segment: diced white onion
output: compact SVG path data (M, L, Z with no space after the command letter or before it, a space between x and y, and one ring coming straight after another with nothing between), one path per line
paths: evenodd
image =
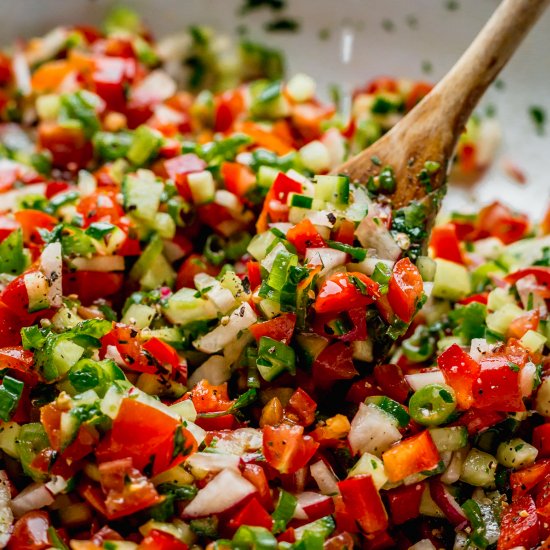
M52 307L61 307L62 303L62 250L60 242L54 242L47 245L43 250L40 259L40 263L41 269L48 281L49 285L47 299Z
M12 67L17 90L24 96L28 96L32 93L31 76L29 65L27 59L22 51L16 51L12 59Z
M325 495L330 495L339 494L339 490L337 484L338 480L335 475L323 460L319 460L310 466L310 471L311 475L317 484L321 492Z
M94 176L89 172L85 170L80 170L78 173L78 189L82 197L90 196L90 195L94 194L97 188L97 182Z
M239 456L231 454L208 452L198 452L191 455L186 461L186 467L190 468L194 477L201 479L205 477L210 473L217 473L227 468L238 469L240 461Z
M432 384L445 384L445 379L442 372L439 370L432 370L430 371L422 372L411 374L405 375L406 380L414 391L417 391L427 385Z
M536 373L537 371L536 366L533 362L529 361L525 365L521 370L519 374L519 386L523 397L527 397L531 395L533 391L534 387Z
M209 383L213 385L218 385L227 381L231 376L231 372L223 356L219 355L214 355L210 357L196 369L188 379L188 383L189 387L194 387L199 382L204 379L208 380Z
M176 82L162 69L157 69L148 74L132 91L132 98L138 101L142 99L149 102L152 100L156 102L161 102L169 98L175 94L177 90Z
M345 265L347 257L347 253L331 248L306 248L305 260L306 264L317 266L322 266L322 269L319 274L321 277L334 268Z
M378 258L386 259L396 261L401 254L402 250L395 241L389 231L383 223L378 224L372 217L367 216L362 220L357 228L355 233L359 241L364 248L371 248L375 250Z
M11 508L15 517L18 518L22 516L28 511L40 509L53 503L54 499L50 492L43 483L33 483L27 487L11 501Z

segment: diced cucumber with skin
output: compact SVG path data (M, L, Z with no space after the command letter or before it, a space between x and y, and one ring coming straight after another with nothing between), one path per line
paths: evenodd
M521 268L531 266L534 262L542 257L544 248L550 247L550 234L543 237L526 239L520 240L507 246L503 255L506 258L509 271L515 271ZM500 257L498 262L502 261Z
M327 339L312 333L311 334L299 333L295 337L295 339L299 349L298 353L304 358L308 366L312 365L317 356L328 346L328 341Z
M3 422L0 427L0 449L12 458L18 458L17 441L21 428L21 426L16 422L9 422Z
M167 533L188 546L192 546L196 541L197 537L188 524L179 519L175 519L168 523L150 520L139 528L141 534L145 537L153 530ZM177 483L170 479L162 483L170 483L182 485L190 485L193 481L193 477L187 474L191 478L185 483L181 482ZM161 484L156 481L160 476L153 478L156 485ZM172 472L175 468L166 472L167 473ZM183 468L178 469L184 472Z
M440 453L450 451L455 451L465 447L468 443L468 434L467 429L463 426L452 426L454 427L437 428L433 428L429 430L431 436L437 449Z
M280 304L272 300L266 298L261 300L258 305L263 314L269 319L271 319L281 313L281 308Z
M347 205L349 203L350 187L349 177L345 176L340 176L324 175L315 177L314 196L316 199L335 204Z
M156 180L155 175L148 170L138 170L136 174L129 174L123 179L122 191L124 199L124 207L133 217L150 222L154 222L160 203L160 199L164 188L163 184Z
M382 460L376 456L367 452L366 451L348 473L348 477L352 477L360 475L370 475L377 489L382 488L388 480Z
M214 305L208 300L201 297L197 297L197 293L194 289L182 288L172 295L168 300L163 309L164 314L169 321L175 324L184 325L194 321L215 319L217 316L217 311Z
M431 496L429 487L426 486L422 494L420 505L420 514L430 517L441 518L445 518L445 514L435 502Z
M48 380L52 380L60 377L67 373L70 369L82 356L85 350L84 348L69 340L60 339L55 345L52 351L51 357L48 358L43 368L44 377Z
M15 442L17 455L22 467L24 473L28 475L35 481L43 481L48 478L48 475L32 467L31 464L38 453L50 445L47 434L42 424L36 422L23 425Z
M536 396L535 403L535 410L541 415L545 417L550 417L550 378L544 378L541 384L538 389Z
M514 438L512 440L500 443L497 450L496 457L499 463L508 468L520 469L534 463L538 454L537 448L530 444L519 438Z
M302 194L292 193L289 194L288 203L290 207L295 207L301 209L311 209L314 201L312 197Z
M105 395L102 399L100 403L100 408L101 412L112 419L116 418L121 404L123 399L125 395L125 392L121 390L116 386L112 385L107 391Z
M299 527L294 530L296 540L301 540L305 532L309 531L320 534L323 538L327 538L335 529L335 522L332 516L326 516L311 523L306 524Z
M167 327L151 330L144 330L141 335L146 340L150 339L154 337L159 339L174 346L181 346L183 339L182 335L180 331L177 327Z
M163 254L160 254L147 272L143 276L140 281L141 288L145 290L153 290L165 285L170 287L173 285L176 278L176 274L171 265L166 259Z
M204 170L204 171L188 174L187 180L192 196L193 202L198 205L211 202L215 199L216 185L214 179L210 171Z
M528 330L519 341L520 344L527 349L532 353L536 353L541 352L543 348L547 341L547 337L542 334L533 330Z
M495 478L495 474L498 462L494 456L474 448L472 448L468 454L463 464L460 476L460 480L471 485L479 487L490 487L494 486Z
M409 425L410 419L409 413L399 403L388 397L384 396L372 396L365 399L365 404L375 406L378 408L390 417L397 427L403 428Z
M193 403L191 399L187 399L170 405L170 409L184 420L188 420L192 422L196 420L197 416L197 412Z
M149 327L156 314L156 308L142 304L131 304L121 320L122 323L134 326L140 330Z
M438 258L435 260L436 264L436 269L432 294L434 297L456 301L461 299L468 295L471 291L471 285L469 273L463 265Z
M488 310L495 311L501 308L506 305L515 304L515 299L513 295L507 289L498 287L489 292L487 306Z
M499 309L487 315L486 320L487 327L493 332L504 335L507 332L508 328L513 321L525 313L525 311L515 304L505 304Z
M156 130L146 125L142 125L135 130L132 143L126 157L134 164L139 166L146 163L151 157L157 153L162 141L162 134Z
M435 277L437 266L436 262L433 259L426 256L419 256L416 262L416 265L422 278L426 282L433 282Z
M139 281L154 264L163 250L163 241L158 235L154 235L153 237L131 269L130 274L131 279Z

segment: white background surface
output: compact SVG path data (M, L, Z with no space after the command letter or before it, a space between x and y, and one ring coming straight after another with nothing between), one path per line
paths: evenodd
M456 0L459 8L451 12L446 6L449 0L291 0L284 14L298 19L302 25L300 33L264 33L261 26L275 15L265 8L245 17L237 17L236 13L243 0L129 0L124 4L136 7L157 35L182 29L191 24L208 24L232 35L239 24L246 24L250 37L284 49L287 53L289 74L298 71L308 72L320 82L319 90L324 91L329 83L346 83L358 85L379 74L437 80L450 68L498 4L498 0ZM505 89L490 89L483 102L494 104L505 135L500 155L516 164L527 174L527 184L522 186L506 177L498 159L479 186L468 192L455 188L451 189L446 200L447 208L472 208L475 202L484 203L497 198L516 208L540 217L550 202L550 120L544 136L537 135L528 114L529 105L544 106L550 117L550 10L540 22L502 74ZM109 0L0 0L0 17L3 42L44 32L58 24L81 23L98 23L113 2ZM345 22L356 27L353 57L349 65L343 65L340 60L341 27ZM319 40L319 31L327 27L331 29L330 40ZM422 70L422 63L428 61L434 69L428 76ZM394 29L390 32L384 28L383 21L392 21ZM417 21L416 28L411 28L407 21L412 15Z

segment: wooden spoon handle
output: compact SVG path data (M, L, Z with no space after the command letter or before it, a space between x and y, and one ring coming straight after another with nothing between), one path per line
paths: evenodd
M442 80L437 85L427 99L427 103L433 102L439 105L445 105L445 109L438 109L439 115L448 121L453 120L456 136L461 131L482 95L504 66L549 4L550 0L503 0L484 27L459 60Z

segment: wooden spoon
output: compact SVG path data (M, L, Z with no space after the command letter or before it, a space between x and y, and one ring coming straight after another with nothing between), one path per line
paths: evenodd
M550 0L504 0L463 55L449 72L415 108L386 134L372 145L336 169L334 173L349 175L352 181L366 183L371 176L377 175L383 166L392 166L397 184L395 191L390 197L393 207L398 208L405 206L412 201L424 198L431 191L418 179L426 161L438 162L441 167L431 178L431 189L439 189L445 184L448 166L458 140L470 115L485 91L501 70L550 2ZM436 208L432 208L432 215L436 212L439 201L435 201Z

